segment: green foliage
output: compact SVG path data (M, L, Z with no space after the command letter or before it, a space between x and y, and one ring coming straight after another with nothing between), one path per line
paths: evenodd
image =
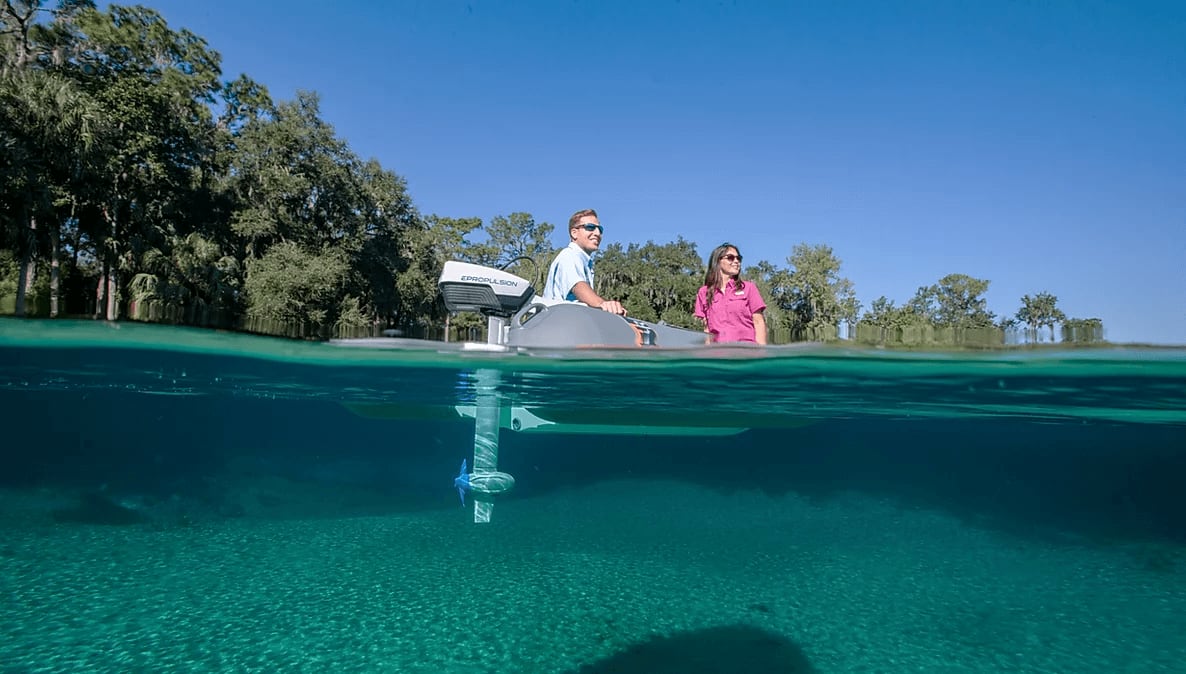
M764 312L768 328L768 335L772 343L783 343L794 341L790 325L791 321L788 312L779 306L775 299L774 288L785 283L785 271L762 259L757 263L746 268L743 273L744 280L754 283L767 303L767 308Z
M338 334L348 333L362 329L369 328L373 320L366 309L358 298L348 295L339 302L338 315L334 324Z
M873 344L900 344L905 345L934 344L936 340L945 338L945 332L936 337L935 326L924 312L922 297L926 297L924 287L911 302L902 306L895 306L894 302L883 295L874 301L856 325L854 339L859 342ZM956 336L953 332L950 338L955 344Z
M833 334L836 327L842 322L856 322L860 307L852 283L849 279L840 276L841 261L827 245L797 244L786 260L792 270L772 270L768 279L771 295L768 303L776 305L782 311L779 324L773 327L788 329L792 335L812 335Z
M691 327L695 325L692 315L693 305L698 288L702 285L704 271L703 264L694 244L680 237L677 241L659 245L650 240L645 244L630 244L624 250L619 243L610 244L599 255L595 268L595 281L598 293L603 297L617 299L623 303L630 315L644 320L663 321L676 326Z
M13 252L9 250L0 249L0 298L11 298L14 302L17 290L19 269L19 262Z
M475 244L468 237L482 228L482 221L478 218L453 218L435 215L425 217L424 226L411 232L407 242L407 266L396 276L395 289L409 319L397 322L404 328L411 325L428 326L438 326L443 330L446 318L443 304L438 299L436 286L445 262L451 260L472 261Z
M419 252L432 258L436 264L435 270L439 271L445 261L456 260L477 261L479 254L473 251L477 246L468 238L475 232L482 228L481 218L472 217L466 218L451 218L433 214L426 217Z
M982 296L987 290L991 281L979 279L963 274L948 274L935 285L920 287L907 306L916 315L924 317L926 321L938 327L967 328L992 327L994 322L994 314L987 310L986 301Z
M275 112L275 107L266 87L243 74L239 77L222 85L219 94L223 103L223 108L217 119L217 126L220 131L236 136L247 123L255 122Z
M516 212L508 216L495 216L485 227L488 241L478 244L470 244L465 251L467 259L475 263L504 269L529 280L537 289L543 286L552 252L550 241L555 226L545 222L537 223L529 212Z
M1049 327L1051 341L1055 340L1054 326L1064 321L1066 316L1057 306L1057 297L1047 292L1040 292L1033 296L1026 295L1021 298L1022 306L1016 314L1016 320L1028 326L1028 335L1031 341L1038 341L1038 330L1042 327Z
M892 329L926 325L928 321L926 316L918 313L914 304L909 304L899 307L883 295L873 302L868 310L861 318L860 324L886 329Z
M314 254L307 252L293 242L281 242L272 247L262 258L249 260L244 288L246 299L246 314L251 318L294 323L331 324L338 320L340 312L338 304L349 270L348 260L340 251L329 250Z
M1006 333L997 326L965 327L939 326L929 323L913 323L884 326L862 321L856 325L854 339L859 343L889 346L931 348L937 347L950 348L1000 348L1006 344Z
M1003 346L1006 341L1006 330L993 322L994 315L987 310L984 295L990 282L961 274L949 274L933 285L919 287L915 294L905 305L895 306L893 301L884 296L875 300L856 326L854 337L858 342L881 345L992 348Z
M249 116L243 124L230 156L230 173L224 187L235 205L230 215L231 230L243 245L242 254L249 259L264 258L275 245L293 244L305 251L336 251L349 269L336 301L349 296L380 322L402 325L413 323L428 307L428 283L435 282L431 267L416 258L432 244L423 222L412 204L403 179L372 160L362 162L320 117L318 96L302 92L296 101L278 104L270 116Z
M270 246L283 242L293 242L310 246L325 245L345 237L353 227L354 214L349 211L349 198L357 192L351 183L350 166L358 161L320 116L318 96L302 91L296 101L278 104L273 117L252 119L246 123L236 141L230 164L227 186L238 206L231 217L231 229L246 245L245 252L250 257L262 257Z
M1104 327L1101 319L1095 318L1080 319L1075 317L1062 321L1062 341L1075 344L1096 344L1104 342Z
M0 249L0 314L14 314L16 310L16 301L20 274L22 273L20 260L12 251ZM49 281L48 274L39 274L35 278L31 287L27 288L26 303L26 316L47 316L49 311Z
M96 102L70 79L59 72L39 67L39 59L45 53L32 39L40 33L32 22L40 3L6 3L0 13L6 25L15 24L19 53L0 68L0 245L19 251L20 278L34 277L38 258L47 255L60 227L60 216L54 211L71 188L77 188L79 174L92 148L99 119ZM24 315L27 289L20 282L14 300L15 314Z
M158 300L182 309L189 307L235 310L243 275L237 258L224 254L217 244L195 232L183 237L173 236L166 248L170 253L154 248L145 251L137 268L142 270L132 276L129 286L130 299L136 302Z

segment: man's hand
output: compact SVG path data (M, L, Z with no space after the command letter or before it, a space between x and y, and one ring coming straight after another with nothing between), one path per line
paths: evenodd
M625 309L619 301L606 300L601 303L599 307L601 310L623 316L627 314Z

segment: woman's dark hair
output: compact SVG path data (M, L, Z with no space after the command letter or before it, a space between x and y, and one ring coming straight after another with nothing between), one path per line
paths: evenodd
M720 286L721 276L719 269L719 263L722 256L731 249L740 257L740 252L737 247L729 243L722 243L711 252L709 259L704 284L707 288L705 310L710 307L715 297L715 290ZM735 290L739 291L744 288L744 282L741 277L741 269L734 278Z

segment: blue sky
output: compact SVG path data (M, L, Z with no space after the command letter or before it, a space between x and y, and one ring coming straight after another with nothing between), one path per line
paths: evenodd
M881 294L900 304L949 272L989 279L988 306L999 315L1016 313L1022 294L1052 291L1069 317L1101 317L1111 341L1186 344L1186 2L1100 2L1093 0L794 2L663 0L490 0L312 1L148 0L176 28L190 28L222 54L226 78L245 72L285 100L303 88L321 94L323 116L355 150L403 176L421 213L485 219L520 210L557 225L578 208L596 207L606 228L606 242L693 240L703 256L724 239L738 244L749 263L764 258L781 266L797 242L832 245L865 308Z

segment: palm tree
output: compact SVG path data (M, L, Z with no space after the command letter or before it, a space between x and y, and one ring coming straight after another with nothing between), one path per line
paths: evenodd
M5 225L20 257L16 309L16 316L25 316L27 291L34 278L38 252L44 248L42 233L48 234L53 269L56 277L60 255L60 220L54 216L55 194L79 176L82 163L92 144L99 114L93 100L72 81L54 72L27 68L9 70L0 76L0 131L4 132L3 157L0 161L0 177L4 184L0 198L8 207ZM38 231L38 216L49 223L48 230ZM51 284L56 288L58 279L53 277Z
M1021 298L1022 306L1018 311L1016 315L1017 320L1027 325L1029 335L1033 341L1038 342L1038 330L1042 327L1049 327L1051 343L1055 340L1054 325L1066 321L1065 314L1057 306L1057 297L1049 292L1040 292L1033 296L1026 295Z
M224 255L218 245L195 231L183 237L171 233L166 249L172 251L171 256L154 247L143 254L138 267L143 270L132 278L128 287L132 300L137 303L160 300L167 310L177 310L179 319L187 323L206 324L220 316L229 314L235 309L242 278L242 271L236 257Z

